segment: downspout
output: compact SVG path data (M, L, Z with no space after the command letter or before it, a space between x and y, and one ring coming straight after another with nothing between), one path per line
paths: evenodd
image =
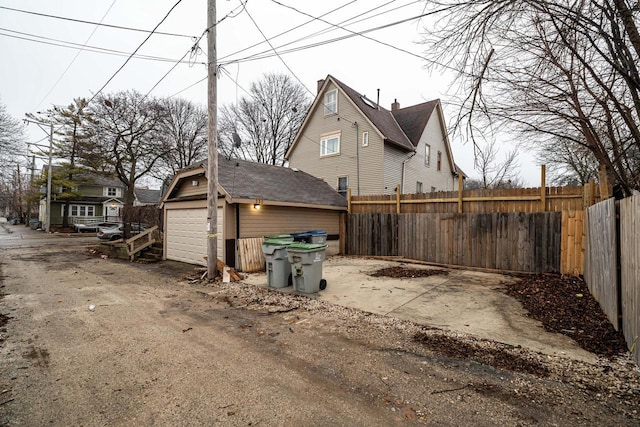
M402 162L401 183L401 189L400 193L404 195L405 183L405 178L406 164L410 159L416 155L416 151L414 151Z
M356 132L356 170L357 190L357 194L359 197L360 193L360 177L359 156L359 130L358 123L354 121L354 124Z

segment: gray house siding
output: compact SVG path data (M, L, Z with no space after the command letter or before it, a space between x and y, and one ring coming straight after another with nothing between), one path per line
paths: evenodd
M324 107L323 102L319 102L314 112L310 112L310 119L305 128L303 140L296 147L289 159L289 167L299 169L324 180L334 189L338 189L338 177L346 176L348 180L348 185L354 195L358 194L358 181L361 194L378 194L383 191L384 183L380 172L383 168L383 140L379 134L353 105L350 100L338 90L338 114L328 116L324 116ZM320 140L322 136L334 133L340 133L340 152L336 155L320 156ZM369 143L367 147L362 146L362 132L368 132L369 138ZM337 89L332 84L327 90ZM354 123L357 123L357 137ZM356 137L359 144L356 148Z
M412 153L397 149L387 143L384 150L384 189L378 194L393 194L397 185L402 185L402 164Z

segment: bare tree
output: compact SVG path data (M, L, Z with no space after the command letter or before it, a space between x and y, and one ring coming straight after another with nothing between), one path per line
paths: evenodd
M487 142L483 147L476 150L475 168L480 175L477 179L471 178L466 180L464 188L471 189L517 188L522 186L522 181L517 171L519 164L517 160L518 152L515 148L504 154L502 160L499 156L499 151L495 141Z
M135 91L126 91L108 95L100 95L96 97L90 108L93 115L94 154L102 157L104 161L126 188L124 200L124 207L125 211L133 206L135 195L134 191L136 182L142 178L152 173L157 164L166 154L166 149L160 131L162 121L166 113L164 107L154 99L145 97ZM129 224L125 224L125 235L129 234Z
M160 137L164 147L164 156L159 159L158 166L153 172L154 177L161 180L173 175L179 170L207 157L207 130L208 118L206 109L187 100L166 98L159 100L165 111L165 116L159 124Z
M640 36L638 30L638 8L628 0L446 0L428 4L440 10L438 25L426 29L429 54L435 54L434 59L458 71L458 81L463 89L457 126L471 141L483 134L506 128L518 132L533 145L547 147L559 139L577 149L581 147L588 150L600 165L605 166L614 183L619 183L628 195L633 188L640 189L640 75L638 68L640 61Z
M237 157L248 160L275 165L281 165L285 163L284 155L293 142L297 131L304 119L310 102L303 87L284 74L264 74L260 81L251 84L249 97L243 97L237 104L223 106L220 113L218 126L220 139L219 145L222 155L229 157Z
M24 153L24 126L19 120L15 119L7 112L4 104L0 102L0 173L8 177L13 175L13 169L18 156Z
M561 186L566 185L583 185L592 180L598 180L598 162L591 152L586 147L558 138L559 139L547 141L539 150L537 154L537 159L543 164L547 165L547 171L550 183Z

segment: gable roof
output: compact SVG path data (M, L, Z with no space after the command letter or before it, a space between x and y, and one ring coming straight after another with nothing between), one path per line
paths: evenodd
M157 190L144 188L135 188L135 196L138 202L145 205L150 204L155 204L159 203L162 195L161 190Z
M236 159L228 159L219 155L218 160L218 176L219 192L227 197L230 203L252 202L259 200L266 204L297 205L306 205L332 207L341 209L347 207L347 201L324 181L301 171L289 168ZM178 181L189 176L200 175L206 175L207 167L206 160L177 173L162 200L162 203L171 200Z
M74 178L74 181L78 181L81 185L92 186L115 187L124 188L124 184L119 180L113 174L105 172L104 173L89 171L82 171L73 174ZM63 167L59 165L52 165L53 174L63 171ZM43 176L48 170L48 164L45 164L42 169Z
M415 151L423 132L433 113L437 108L442 114L439 99L433 100L393 111L387 110L356 91L331 75L327 76L321 83L317 95L291 146L284 157L287 158L301 139L304 129L318 105L323 102L323 96L330 82L334 84L377 130L386 142L406 151ZM453 158L446 134L445 134L447 153L451 164L453 164ZM440 116L440 120L444 127L444 120Z

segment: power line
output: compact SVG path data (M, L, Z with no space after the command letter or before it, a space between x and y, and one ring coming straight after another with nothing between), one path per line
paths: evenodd
M82 50L88 52L104 54L125 57L131 55L131 53L117 50L87 45L83 48L81 44L62 40L45 37L3 28L0 28L0 30L37 38L51 41L45 41L35 40L24 37L16 36L9 34L0 33L1 36L23 40L41 44L78 50ZM147 55L134 55L134 59L138 59L162 62L174 62L174 59Z
M154 28L147 36L134 51L107 81L91 98L88 103L91 103L104 89L115 77L126 65L137 52L149 39L153 35L156 30L168 17L175 8L180 4L182 0L178 0L171 8L158 24Z
M128 27L101 23L59 16L30 11L2 6L0 6L0 9L3 9L21 13L50 18L55 19L63 20L85 24L89 24L104 27L125 30L139 32L149 33L149 30L146 30L138 28ZM159 35L190 38L194 37L188 35L172 33L162 32L154 32Z
M77 52L71 61L53 85L33 110L37 110L40 106L47 98L57 86L64 76L68 71L82 52L89 41L93 36L99 27L99 23L98 25L96 25L91 33L81 48ZM102 24L102 22L106 17L109 13L115 4L117 0L113 0L113 1L105 13L100 20L100 24Z
M183 92L191 88L204 81L208 79L208 76L205 76L205 77L199 80L183 89L169 96L171 98L178 95Z
M301 80L293 71L284 60L278 53L276 49L273 46L270 41L262 31L247 9L245 4L245 11L260 33L271 48L276 56L278 57L283 64L302 86L313 96L313 93ZM242 0L239 1L243 4Z

